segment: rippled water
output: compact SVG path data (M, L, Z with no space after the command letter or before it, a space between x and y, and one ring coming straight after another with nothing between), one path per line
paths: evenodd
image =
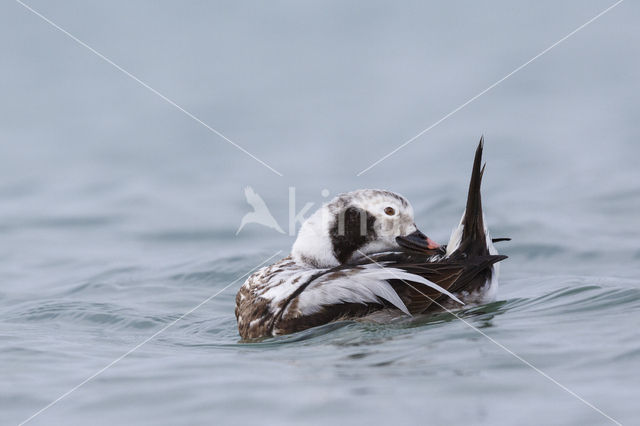
M1 73L0 142L0 424L19 424L138 345L143 345L32 419L30 424L285 424L370 423L481 424L613 424L588 403L625 425L637 423L640 374L640 192L638 106L640 60L639 5L627 1L359 178L360 171L605 8L603 1L516 5L509 2L449 4L390 4L288 3L241 5L117 2L97 4L33 2L29 4L283 173L277 176L15 3L0 5L0 32L6 64ZM498 248L511 257L503 263L498 301L460 312L464 322L448 314L401 320L385 326L347 321L249 345L240 342L233 313L235 294L246 273L279 251L286 255L294 238L251 224L235 236L241 217L249 210L242 189L250 184L266 201L281 226L287 231L289 187L295 187L297 212L308 202L323 203L322 189L333 194L362 187L382 187L402 193L413 202L419 226L434 239L444 242L461 214L473 152L480 133L486 134L485 210L493 235L514 238ZM507 349L549 376L544 377ZM185 317L181 316L229 286Z

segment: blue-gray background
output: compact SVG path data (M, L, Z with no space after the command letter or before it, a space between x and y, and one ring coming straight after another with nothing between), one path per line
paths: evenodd
M511 258L504 263L498 303L468 312L467 320L621 423L637 422L640 375L640 240L639 103L640 47L639 4L628 0L362 176L356 174L610 5L613 1L373 2L51 2L32 0L28 4L284 174L279 177L12 0L0 4L0 407L0 423L17 424L277 251L287 253L294 238L253 224L235 236L241 217L249 210L242 189L249 184L263 197L284 229L288 228L288 187L296 187L297 209L308 202L322 203L321 189L336 193L363 187L381 187L402 193L412 201L419 226L433 238L444 242L461 214L473 150L481 133L486 137L485 213L494 235L514 237L499 247ZM611 424L607 419L458 320L445 317L407 321L387 326L352 324L253 345L239 343L232 309L239 282L34 419L32 424L226 424L375 423L480 424Z

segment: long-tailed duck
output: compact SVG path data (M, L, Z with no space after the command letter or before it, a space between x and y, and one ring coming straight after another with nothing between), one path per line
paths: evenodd
M418 230L414 222L413 208L403 196L385 190L365 189L342 194L323 206L304 222L289 256L272 265L261 269L249 277L237 294L235 311L241 338L250 339L291 333L338 320L361 318L381 310L400 315L412 315L460 307L466 303L483 303L494 300L498 285L498 262L506 258L497 254L484 223L480 193L480 186L484 168L481 164L483 142L482 138L476 152L465 211L447 246L440 246Z

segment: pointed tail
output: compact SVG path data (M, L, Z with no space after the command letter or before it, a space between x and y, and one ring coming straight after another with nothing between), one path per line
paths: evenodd
M481 184L485 166L481 166L482 160L483 145L484 141L482 136L475 154L471 178L469 185L466 208L459 226L453 233L450 241L447 247L447 255L450 256L454 254L464 254L468 256L481 256L489 254L487 239L483 216L481 194Z

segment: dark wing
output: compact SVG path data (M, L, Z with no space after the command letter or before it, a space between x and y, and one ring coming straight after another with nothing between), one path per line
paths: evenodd
M415 295L428 294L435 298L442 296L458 301L455 296L421 274L422 270L409 262L405 267L386 257L383 263L364 258L361 262L347 264L327 270L323 270L309 277L303 282L277 306L277 310L272 317L268 328L271 334L289 333L340 319L360 317L384 308L394 308L407 314L413 313L405 304L412 302L412 298L405 295L407 289L415 289ZM399 253L401 259L405 259L403 253Z
M434 261L433 257L414 252L395 252L372 256L373 260L390 268L397 269L420 276L436 284L446 290L454 294L464 290L471 291L484 285L490 276L492 265L506 258L506 256L496 255L476 256L472 258L460 259L454 259L446 258ZM403 301L411 314L417 314L440 308L443 303L447 301L447 297L440 292L406 280L392 279L390 283Z

